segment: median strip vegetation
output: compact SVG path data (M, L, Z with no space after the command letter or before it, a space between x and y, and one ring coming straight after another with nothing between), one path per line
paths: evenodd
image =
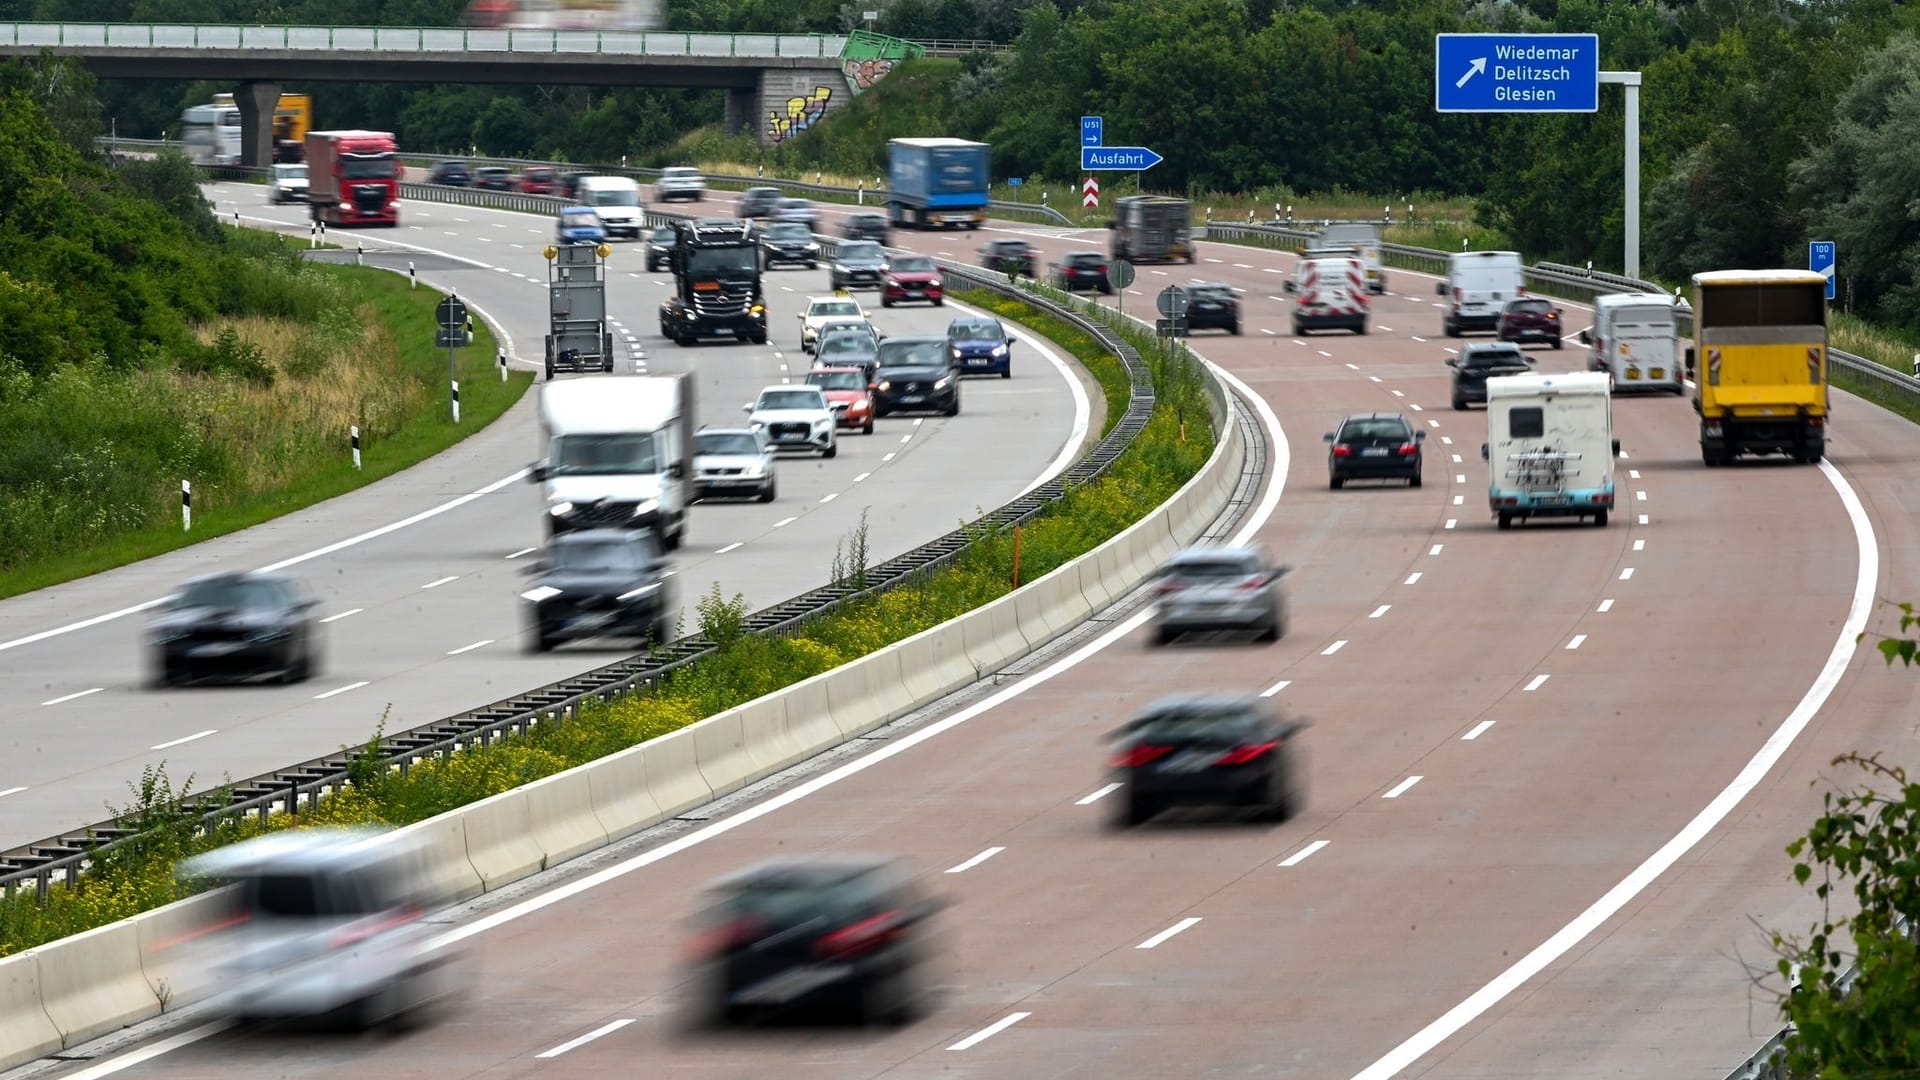
M181 808L193 778L176 790L163 765L149 768L133 788L133 802L113 815L138 837L103 854L71 890L54 885L43 902L28 888L0 901L0 956L156 908L190 894L194 887L174 880L171 868L181 858L272 830L319 825L412 823L614 753L850 662L1006 595L1025 585L1112 538L1171 498L1205 464L1215 446L1199 362L1183 350L1169 350L1131 325L1119 330L1149 359L1157 405L1147 426L1101 478L1075 488L1020 529L1020 536L982 529L955 559L887 591L856 598L783 634L744 634L745 598L715 589L695 603L700 634L717 645L717 653L671 673L652 689L609 702L584 704L567 720L541 723L524 733L415 763L404 772L386 769L377 760L382 736L377 732L357 757L348 785L297 816L231 817L212 830ZM1123 413L1130 394L1126 369L1086 334L1029 304L980 291L961 291L954 298L1065 339L1054 342L1081 357L1102 384L1113 421ZM865 518L833 561L835 579L856 586L865 580Z

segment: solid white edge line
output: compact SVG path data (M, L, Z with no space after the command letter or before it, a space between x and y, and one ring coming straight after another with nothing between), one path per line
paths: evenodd
M60 696L43 702L41 706L52 706L57 705L102 692L103 687L96 687Z
M1474 741L1497 723L1492 720L1483 720L1461 737L1462 741Z
M1150 950L1197 924L1202 921L1200 917L1186 917L1177 922L1170 927L1155 934L1134 947L1140 950Z
M1330 841L1322 839L1313 841L1276 865L1280 867L1292 867L1299 864L1320 850L1329 845Z
M1120 789L1124 784L1117 782L1113 782L1105 785L1091 793L1075 801L1075 805L1083 806L1091 804Z
M535 1055L536 1059L549 1059L554 1058L634 1023L636 1019L624 1018L611 1022L569 1041Z
M1850 609L1826 662L1806 694L1733 780L1672 838L1567 925L1470 996L1355 1076L1352 1080L1389 1080L1498 1003L1602 926L1712 832L1766 776L1815 717L1838 686L1854 656L1872 610L1879 576L1878 539L1857 495L1836 467L1824 459L1819 466L1839 495L1855 534L1858 568Z
M1033 1014L1023 1011L1012 1013L991 1025L951 1045L947 1049L951 1051L963 1051L1001 1032Z
M315 695L314 700L323 700L368 685L368 681L359 681L338 688Z
M356 614L363 612L364 608L354 608L337 614L323 618L319 621L323 624L327 624L350 617Z
M206 729L184 737L175 739L151 746L150 750L162 750L200 739L217 733L218 729Z
M1396 799L1417 785L1424 777L1420 775L1411 775L1380 796L1384 799Z
M4 797L19 793L28 790L28 786L17 786L8 789L0 790L0 797Z
M1005 850L1005 846L993 846L970 858L946 870L945 873L952 874L961 873L983 863Z

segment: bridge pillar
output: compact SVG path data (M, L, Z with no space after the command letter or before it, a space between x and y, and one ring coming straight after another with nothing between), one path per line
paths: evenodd
M761 74L756 74L753 85L727 88L723 126L723 134L729 136L754 133L756 126L763 118L759 115L762 99Z
M234 99L241 118L241 139L240 164L244 166L264 168L272 164L275 137L274 120L281 93L280 84L267 82L247 82L239 84L234 93Z

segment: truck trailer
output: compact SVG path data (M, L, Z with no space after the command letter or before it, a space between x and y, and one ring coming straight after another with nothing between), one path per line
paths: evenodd
M305 147L309 178L308 199L313 220L331 225L347 226L368 225L395 227L399 224L399 190L401 167L393 133L356 130L308 131Z
M1115 199L1109 250L1113 259L1142 263L1195 263L1196 251L1191 238L1192 206L1188 200L1156 195L1134 195Z
M889 141L888 214L893 227L921 229L963 227L972 231L984 222L990 197L989 144L950 138L902 138Z
M1736 456L1780 454L1806 465L1821 461L1830 412L1827 377L1828 345L1826 279L1817 272L1795 269L1710 271L1693 275L1695 346L1686 352L1687 371L1697 382L1693 405L1700 418L1700 445L1705 466L1729 465Z

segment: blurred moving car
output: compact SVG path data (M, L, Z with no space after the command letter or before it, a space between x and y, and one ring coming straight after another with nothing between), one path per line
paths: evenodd
M1188 304L1185 315L1188 330L1215 328L1225 330L1236 336L1241 335L1241 303L1230 285L1223 282L1194 281L1187 286Z
M1533 297L1519 297L1506 302L1496 320L1495 330L1499 341L1520 343L1535 341L1550 343L1555 350L1564 348L1564 332L1562 326L1562 311L1545 298Z
M471 186L478 190L514 191L514 179L511 172L508 168L497 166L486 166L474 171Z
M774 501L776 493L775 457L763 434L748 428L727 429L703 428L694 435L694 499L699 500L711 498L750 495L762 503Z
M842 226L841 233L842 238L850 240L868 240L876 242L884 246L890 242L890 231L886 215L879 213L868 212L849 214Z
M836 290L869 287L880 289L887 261L884 249L877 243L870 241L845 241L838 245L830 267L830 286Z
M450 160L437 163L430 171L427 183L463 187L472 184L472 172L465 161Z
M274 673L282 683L304 682L320 670L319 631L311 613L316 604L290 577L259 573L221 573L191 580L165 604L147 626L156 686L175 686L207 675L244 679Z
M526 645L531 653L546 653L562 642L586 638L633 637L661 645L674 637L674 590L657 538L648 530L589 528L555 534L542 554L522 571L535 576L531 585L519 595L528 604Z
M925 300L937 307L944 305L944 283L937 264L931 257L921 255L895 254L887 257L883 270L882 293L882 307L890 307L896 303Z
M752 1011L782 1011L813 1007L843 1012L864 1023L907 1023L921 1015L930 996L922 973L931 953L929 921L943 905L922 895L911 869L899 860L874 856L797 856L772 859L722 879L710 887L710 901L691 951L697 974L693 1016L703 1024L726 1024Z
M1039 255L1026 241L1018 239L999 239L990 241L978 250L984 267L1002 273L1012 273L1031 278L1038 278Z
M655 229L649 237L646 260L647 272L653 272L671 268L671 255L677 242L675 229L670 225L664 225Z
M564 244L584 243L597 244L606 241L606 230L598 213L592 207L575 206L563 208L559 213L556 225L556 239Z
M1449 357L1445 362L1452 370L1451 402L1454 410L1465 410L1471 402L1485 404L1488 400L1487 379L1497 377L1529 373L1535 361L1524 353L1518 344L1502 342L1498 343L1478 343L1465 345L1457 357Z
M951 321L947 331L951 364L963 374L997 374L1004 378L1011 377L1010 354L1014 340L997 318L983 316L962 316Z
M806 226L810 232L818 233L819 229L818 212L809 200L798 198L779 198L770 215L774 221L798 223Z
M803 264L809 269L817 268L821 253L819 245L804 225L789 222L772 224L761 233L762 268L769 269L782 264Z
M768 386L762 389L755 401L744 406L752 430L764 431L769 444L776 450L787 449L817 451L825 459L837 457L836 418L821 389L815 386L788 385Z
M545 195L554 193L556 182L556 171L550 166L529 166L522 171L518 178L518 188L522 193Z
M812 352L821 325L830 320L843 319L866 319L864 311L856 300L848 295L810 297L807 308L798 316L801 323L801 342L803 352Z
M307 201L309 186L308 166L304 163L294 164L272 164L269 182L270 202L276 205L292 201Z
M1116 797L1112 825L1121 829L1144 824L1165 809L1177 806L1210 806L1250 809L1257 820L1284 821L1296 815L1304 804L1303 764L1296 760L1296 740L1305 723L1281 720L1260 698L1225 695L1177 695L1157 701L1111 734L1120 744L1111 764L1124 788Z
M655 181L656 199L661 202L684 200L699 202L704 200L707 181L698 169L690 166L675 166L663 169L661 176Z
M181 878L224 882L225 919L171 947L192 949L217 975L218 992L208 1006L217 1015L244 1021L338 1016L362 1028L393 1020L415 1021L456 993L455 951L431 943L444 928L423 919L452 899L433 884L425 841L418 833L370 829L302 828L257 837L184 860L177 869Z
M1415 430L1407 417L1392 413L1363 413L1345 417L1335 431L1322 437L1329 443L1329 487L1337 491L1350 479L1382 479L1405 478L1414 489L1422 486L1423 442L1427 432Z
M1156 574L1156 606L1152 619L1152 643L1161 646L1190 631L1235 630L1252 631L1260 642L1277 641L1287 633L1287 606L1281 580L1291 568L1272 564L1262 550L1251 547L1195 546L1176 553Z
M859 430L865 434L872 434L874 421L873 402L868 373L864 368L854 367L818 366L807 372L806 383L821 388L842 427Z
M949 417L959 415L961 405L959 379L951 364L948 340L943 337L914 337L910 338L891 338L881 343L878 368L874 376L875 416L880 417L903 412L936 412Z
M1064 255L1054 268L1053 285L1069 293L1092 288L1107 296L1113 294L1113 286L1108 277L1107 257L1098 252L1074 252Z
M870 382L878 365L879 350L883 340L869 321L862 320L835 320L823 324L814 345L814 367L855 367L860 369Z
M736 212L741 218L768 218L783 196L779 188L761 186L746 189L741 195L737 203Z

